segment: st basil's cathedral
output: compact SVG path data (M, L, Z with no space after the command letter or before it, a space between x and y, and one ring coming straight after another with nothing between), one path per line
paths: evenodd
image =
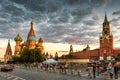
M18 56L19 57L20 56L20 52L25 48L27 47L29 49L33 49L37 48L40 49L40 50L43 55L44 51L43 42L43 39L40 37L38 41L36 41L36 35L34 31L34 27L32 26L34 26L34 22L32 20L31 23L30 28L27 38L26 42L25 40L23 44L22 42L23 40L19 33L17 35L14 39L16 44L15 43L15 47L14 56ZM8 41L8 46L7 44L6 52L4 56L4 62L7 63L7 61L11 60L12 58L12 52L10 44L10 41Z
M20 56L20 52L23 48L27 47L29 49L33 49L37 48L40 49L41 53L44 53L43 41L41 37L39 39L37 43L36 39L36 35L34 31L33 24L34 24L32 20L31 23L30 30L28 34L27 39L23 44L21 44L22 40L22 36L21 38L20 34L16 34L18 35L14 38L15 42L16 42L14 55L16 56Z

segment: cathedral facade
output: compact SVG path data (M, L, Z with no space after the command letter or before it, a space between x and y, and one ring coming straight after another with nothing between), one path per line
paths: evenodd
M87 47L82 51L77 52L73 52L72 46L70 46L70 49L69 54L73 55L73 58L82 59L98 59L103 60L114 59L119 53L120 55L120 49L114 49L113 40L113 36L110 30L109 20L108 22L107 17L107 16L105 13L105 16L102 29L102 33L100 37L99 36L99 41L100 47L96 49L92 50L91 51L89 45L87 45Z
M27 47L29 49L33 49L37 48L40 49L41 53L44 53L43 41L41 37L40 37L38 41L36 41L36 35L34 31L34 26L33 28L34 24L32 20L31 23L30 28L27 38L26 42L25 40L23 44L22 42L22 38L18 32L17 36L14 38L15 42L16 42L14 55L19 57L20 56L20 52L25 48Z

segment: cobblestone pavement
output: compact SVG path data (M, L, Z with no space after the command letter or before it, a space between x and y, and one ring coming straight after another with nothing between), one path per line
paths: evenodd
M16 68L14 71L10 72L0 72L0 80L104 80L103 76L101 75L96 77L98 78L94 79L91 79L87 77L87 72L83 69L80 77L79 75L78 77L77 72L75 75L71 75L70 71L68 74L63 73L59 73L59 71L55 72L57 73L53 72L47 71L35 69L21 68L23 69L19 68ZM118 80L120 80L119 78Z

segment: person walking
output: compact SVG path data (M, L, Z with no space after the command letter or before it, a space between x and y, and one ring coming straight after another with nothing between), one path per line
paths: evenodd
M113 63L109 63L107 69L108 74L109 73L111 79L113 79L114 69L113 65L111 64Z
M114 65L114 75L115 79L118 79L118 70L119 70L117 65L117 61Z
M96 78L96 66L97 65L93 64L93 78Z
M91 78L92 78L92 69L94 69L90 66L89 65L87 69L88 73L88 77Z

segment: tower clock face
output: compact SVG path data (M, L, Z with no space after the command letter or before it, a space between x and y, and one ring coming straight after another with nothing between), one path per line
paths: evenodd
M107 31L104 31L104 34L107 34Z

